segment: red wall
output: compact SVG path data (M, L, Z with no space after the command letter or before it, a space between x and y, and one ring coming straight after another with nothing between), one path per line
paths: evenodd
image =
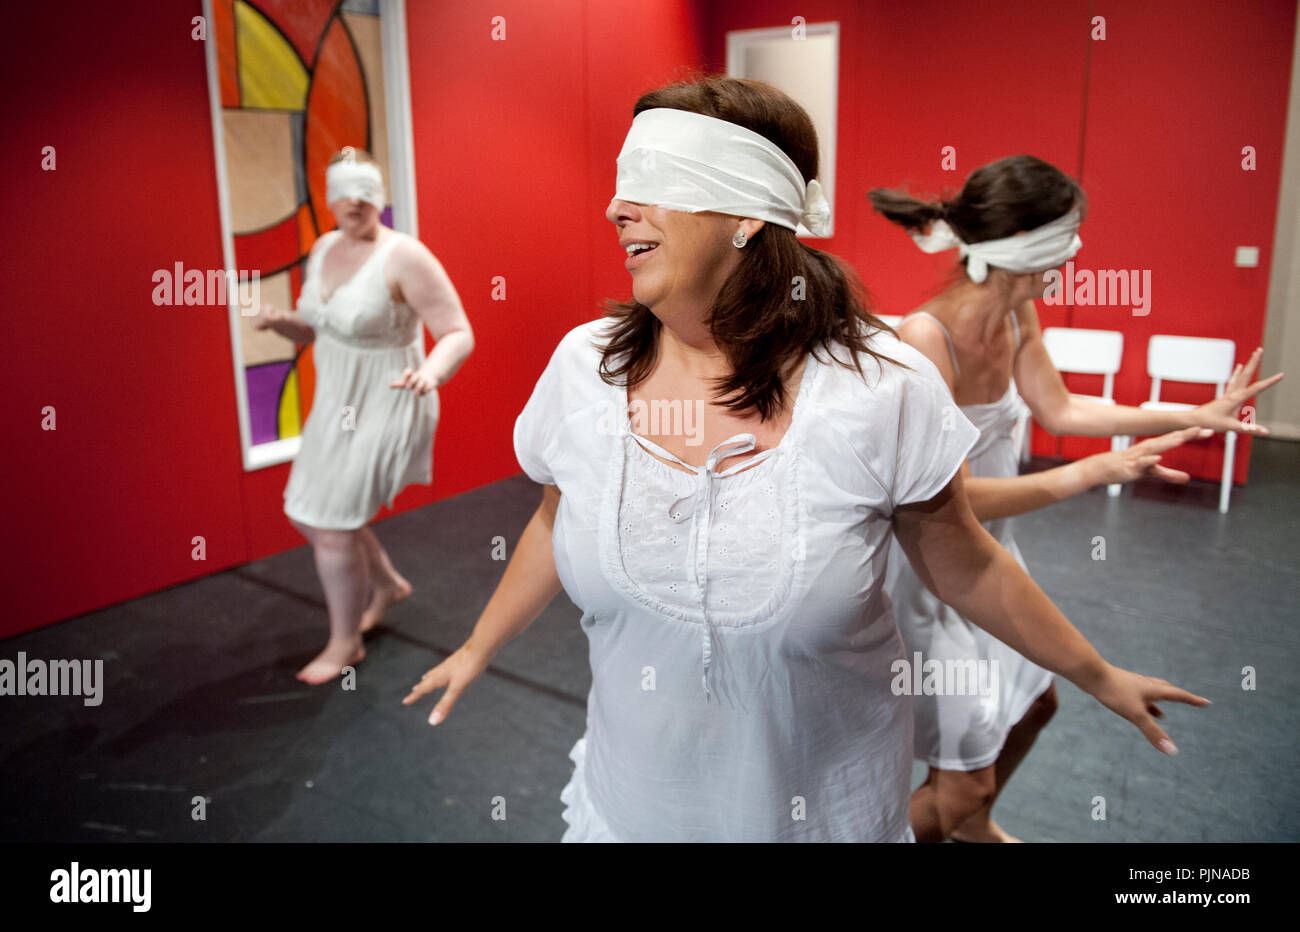
M1233 338L1243 361L1262 338L1296 20L1293 0L1236 4L1158 0L1105 4L1107 39L1090 39L1092 6L1087 0L1007 0L991 5L914 0L905 3L810 0L794 9L778 0L721 0L711 5L708 53L713 67L724 66L726 30L788 26L795 11L810 23L839 21L841 33L836 235L822 246L858 268L882 313L905 314L937 291L954 263L954 253L926 256L896 227L871 211L864 196L871 187L908 185L916 193L956 192L971 170L991 160L1018 153L1035 154L1081 180L1091 203L1077 268L1152 270L1151 314L1133 318L1128 308L1039 306L1043 324L1114 329L1125 333L1125 354L1115 390L1120 403L1138 404L1149 396L1145 349L1151 333ZM1206 478L1219 477L1223 440L1218 437L1167 454L1166 461ZM1109 440L1057 440L1036 427L1034 452L1075 457L1108 448ZM1260 267L1237 270L1231 263L1236 245L1260 246ZM1170 385L1169 400L1209 401L1210 390ZM1251 441L1239 438L1235 478L1245 482ZM1240 171L1241 147L1256 146L1258 171ZM1075 391L1100 391L1101 378L1069 377ZM956 171L940 169L942 147L956 147Z
M4 464L12 532L3 569L8 608L0 618L2 637L247 562L303 543L281 512L287 464L245 474L241 464L229 332L224 308L156 308L151 301L154 268L221 268L222 256L204 50L189 34L201 3L139 0L130 4L16 4L0 40L6 72L22 85L6 101L7 144L0 148L7 298L4 427L11 444ZM453 383L443 390L433 490L417 487L398 498L398 511L517 474L509 428L562 331L596 315L597 297L627 289L615 237L602 212L613 192L613 163L637 93L670 79L679 63L700 61L700 27L687 0L648 0L617 10L594 0L431 3L407 3L420 231L456 283L476 331L479 348ZM506 275L508 302L489 301L491 277ZM488 41L494 15L507 16L507 41ZM41 149L56 146L57 171L40 171ZM56 407L57 431L41 431L41 409ZM195 535L206 538L206 562L190 559Z
M682 65L700 62L700 27L688 0L620 4L578 0L468 0L452 4L407 2L420 236L447 268L467 308L478 341L475 353L445 392L435 455L435 496L455 494L519 472L511 439L513 424L560 337L573 326L600 316L599 299L631 296L615 229L603 216L615 189L615 159L631 121L634 101L643 92L673 79ZM505 16L506 41L490 41L492 18ZM505 277L506 301L492 301L493 277Z
M0 635L12 634L243 563L302 543L280 512L287 465L245 474L241 466L228 329L224 309L154 307L150 275L158 267L219 268L222 260L203 47L189 36L198 1L137 0L130 4L18 4L10 11L0 48L16 86L6 102L8 142L0 148L7 290L5 436L12 440L4 464L12 535L3 578L10 598ZM1085 0L1047 4L1007 0L996 17L979 4L807 2L796 11L808 20L842 23L837 236L825 245L857 266L887 314L914 308L951 260L925 256L865 205L868 188L910 181L918 192L957 186L971 168L1002 155L1030 151L1081 177L1093 203L1083 234L1088 266L1154 269L1153 315L1143 320L1103 309L1055 309L1045 322L1123 329L1129 343L1117 392L1126 403L1145 398L1144 342L1154 331L1234 337L1244 353L1261 337L1277 193L1295 6L1278 0L1221 13L1214 4L1118 4L1107 13L1109 39L1089 45ZM479 349L443 394L433 490L414 488L398 500L399 511L515 474L509 428L561 333L598 313L600 298L628 296L616 234L602 215L614 188L614 160L637 95L707 61L722 67L724 30L789 23L790 7L767 0L571 0L434 3L407 2L420 232L455 281L476 330ZM1230 268L1235 245L1261 246L1259 270ZM1259 172L1239 173L1240 147L1259 151ZM958 172L939 171L939 149L957 146ZM40 171L41 147L56 146L58 171ZM507 41L490 42L491 19L506 16ZM44 405L57 408L57 431L40 430ZM506 278L508 301L489 299L496 275ZM207 561L190 559L195 535L206 537ZM1213 455L1197 468L1213 476Z

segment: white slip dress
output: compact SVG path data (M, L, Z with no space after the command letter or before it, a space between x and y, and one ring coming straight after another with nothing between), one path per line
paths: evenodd
M956 675L932 678L933 691L930 695L922 677L914 676L924 687L914 698L915 756L934 768L953 771L973 771L994 763L1010 731L1051 683L1052 673L1036 665L935 597L918 578L895 540L886 582L897 621L913 667L935 661ZM991 403L961 406L960 410L981 434L967 460L971 477L1013 477L1019 474L1020 416L1024 406L1012 379L1003 398ZM987 531L1027 570L1012 534L1010 517L981 522ZM957 359L947 329L927 312L916 312L932 319L944 332L956 373ZM1020 339L1018 324L1011 314L1018 350Z
M343 234L334 230L309 261L298 308L304 322L315 329L316 393L284 494L286 516L314 528L348 530L363 527L408 484L432 482L432 449L439 411L437 391L421 396L410 390L389 387L405 368L417 369L425 362L420 320L407 303L394 301L384 279L386 259L404 235L393 230L349 279L337 287L327 302L321 298L320 271L324 256Z

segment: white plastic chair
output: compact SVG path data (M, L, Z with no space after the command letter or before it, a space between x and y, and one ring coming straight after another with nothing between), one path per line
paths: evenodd
M1233 340L1165 335L1153 335L1149 343L1147 368L1152 380L1150 400L1139 405L1143 410L1190 410L1196 405L1159 401L1160 389L1164 380L1215 385L1215 398L1224 393L1236 359L1236 348ZM1219 512L1227 514L1235 459L1236 432L1225 432L1225 449L1219 500ZM1125 448L1131 441L1131 437L1123 437Z
M1054 367L1062 373L1099 374L1105 376L1101 396L1075 395L1093 403L1114 405L1114 376L1119 371L1123 350L1123 334L1117 331L1054 327L1043 330L1043 342ZM1126 438L1112 437L1111 450L1121 450L1127 446ZM1112 496L1120 495L1121 484L1110 484L1107 492ZM1028 450L1028 437L1026 432L1026 454Z

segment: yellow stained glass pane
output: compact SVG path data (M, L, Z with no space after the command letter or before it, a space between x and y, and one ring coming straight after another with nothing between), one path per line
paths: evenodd
M309 76L292 46L262 15L242 0L235 2L236 42L242 103L244 107L295 110L304 110Z

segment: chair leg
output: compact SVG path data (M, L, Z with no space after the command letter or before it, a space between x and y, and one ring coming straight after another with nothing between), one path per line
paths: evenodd
M1128 448L1131 442L1131 437L1122 435L1112 436L1112 451L1120 451ZM1112 483L1107 486L1108 495L1112 497L1118 497L1122 489L1122 484L1118 483Z
M1236 433L1230 431L1225 434L1225 446L1224 461L1218 511L1227 514L1229 507L1229 500L1235 463L1235 449L1237 437Z

